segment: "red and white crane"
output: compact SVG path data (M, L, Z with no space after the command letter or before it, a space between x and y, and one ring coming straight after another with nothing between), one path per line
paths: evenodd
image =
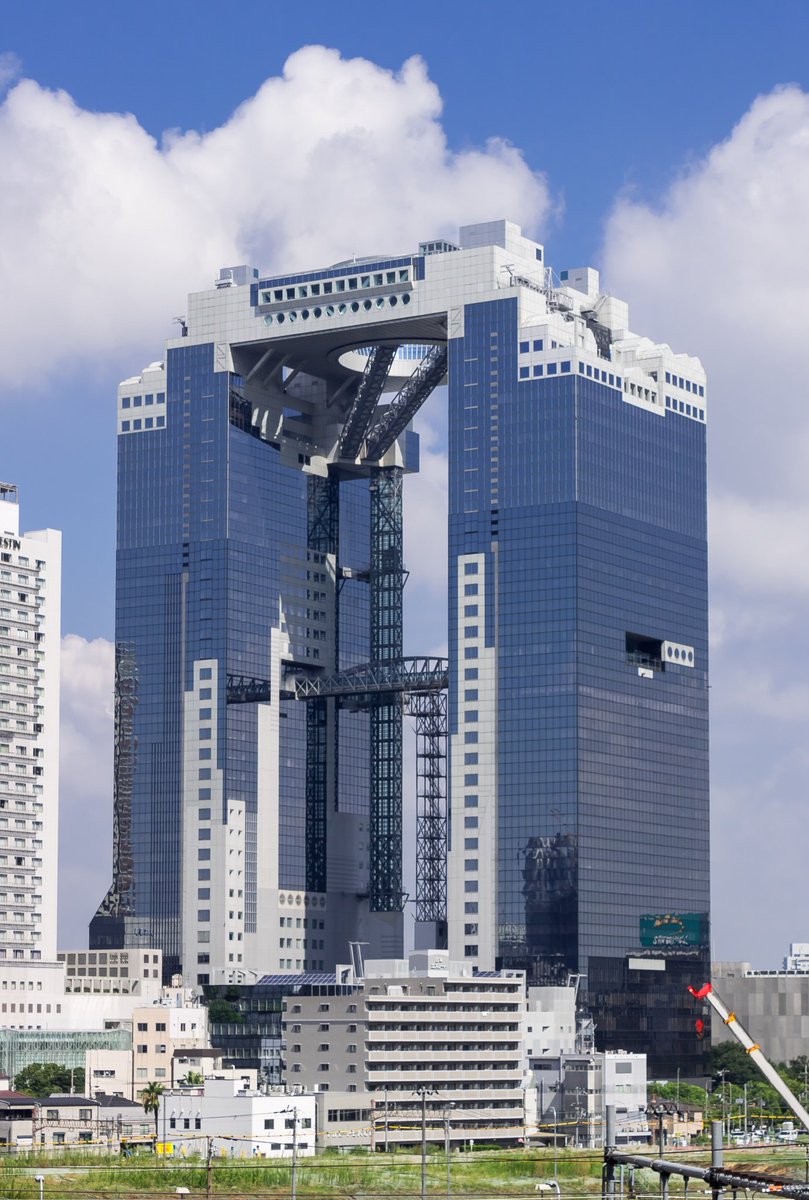
M809 1131L809 1114L788 1086L766 1058L760 1047L745 1030L734 1013L729 1010L713 988L712 983L706 983L698 990L689 986L688 990L698 1000L704 1000L709 1004L740 1043L760 1071L787 1104L806 1130Z

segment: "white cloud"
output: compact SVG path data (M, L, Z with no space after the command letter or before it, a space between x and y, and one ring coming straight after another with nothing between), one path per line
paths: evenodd
M518 151L501 140L458 152L450 151L440 120L441 98L421 59L411 58L397 74L360 59L345 60L335 51L311 45L290 56L280 77L270 79L219 128L205 134L171 132L160 146L128 115L82 111L65 92L49 92L28 79L17 84L0 108L0 157L4 164L4 185L0 195L0 271L14 286L14 304L6 306L5 333L16 354L4 356L0 369L7 383L31 382L30 363L35 355L40 379L68 360L75 364L107 355L121 361L123 351L153 357L175 314L184 311L186 291L210 285L219 265L249 260L263 268L311 266L361 252L399 252L414 248L420 238L455 232L457 223L507 215L534 229L550 208L545 182L529 170Z
M59 935L59 946L81 946L87 944L87 926L95 906L103 897L111 881L114 646L100 637L90 641L70 633L62 639L61 683Z
M712 468L715 488L770 501L775 493L806 501L805 461L809 443L809 407L806 403L804 346L809 297L809 224L804 217L809 205L809 96L793 86L758 98L727 139L677 180L656 209L624 197L616 206L607 225L603 262L610 289L631 298L636 327L701 356L709 370Z
M725 583L744 589L746 596L765 595L804 600L809 594L809 497L793 497L790 493L766 499L717 492L712 498L710 514L710 539L712 571Z

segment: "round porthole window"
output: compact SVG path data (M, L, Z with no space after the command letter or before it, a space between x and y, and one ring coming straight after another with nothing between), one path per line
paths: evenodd
M355 301L351 303L351 311L355 313L359 311L359 306L360 308L359 302Z
M363 302L363 306L366 311L369 311L372 307L372 303L368 298Z
M345 314L347 310L347 305L344 303L340 303L338 306L338 314L341 315Z
M401 298L403 304L406 305L410 303L411 297L409 293L404 293Z
M688 654L688 661L691 662L693 661L693 652L689 651Z
M280 324L284 323L285 317L285 313L281 312L277 314L276 319L277 323Z
M670 659L671 658L673 654L673 649L669 646L667 649L667 655Z
M293 310L288 313L288 319L291 323L297 321L297 316L298 316L297 312Z
M380 309L385 307L385 300L382 296L376 300L376 308Z
M313 315L316 319L320 318L322 314L322 310L318 307L313 309Z
M396 306L398 302L398 298L394 295L389 296L389 303L391 307Z
M328 317L333 317L335 310L333 305L327 305L325 311L325 315Z
M273 318L272 314L267 314L264 318L264 325L271 325L273 322Z
M308 319L310 314L308 309L305 309L301 311L301 318L302 320L306 320Z

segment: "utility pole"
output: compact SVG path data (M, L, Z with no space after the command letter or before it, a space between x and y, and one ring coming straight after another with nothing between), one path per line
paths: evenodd
M384 1087L384 1148L386 1154L389 1150L389 1119L388 1096L388 1089L386 1084Z
M292 1200L296 1200L297 1196L297 1144L298 1114L297 1109L293 1107L293 1146L292 1165L291 1188L291 1196Z
M445 1109L444 1114L445 1152L447 1179L446 1180L446 1200L450 1200L451 1192L451 1168L449 1110Z
M426 1126L426 1089L422 1087L421 1092L421 1200L427 1200L427 1149Z
M209 1135L207 1139L206 1168L206 1200L211 1200L213 1179L212 1180L213 1170L212 1158L213 1152L213 1138Z

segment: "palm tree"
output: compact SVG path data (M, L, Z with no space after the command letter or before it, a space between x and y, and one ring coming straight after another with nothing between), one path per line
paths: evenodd
M164 1085L156 1082L150 1082L143 1091L141 1096L144 1110L146 1114L153 1113L155 1121L155 1132L156 1142L158 1139L158 1117L160 1109L160 1104L164 1089Z
M189 1070L181 1081L181 1086L196 1087L202 1086L204 1083L204 1079L202 1073L193 1070Z

